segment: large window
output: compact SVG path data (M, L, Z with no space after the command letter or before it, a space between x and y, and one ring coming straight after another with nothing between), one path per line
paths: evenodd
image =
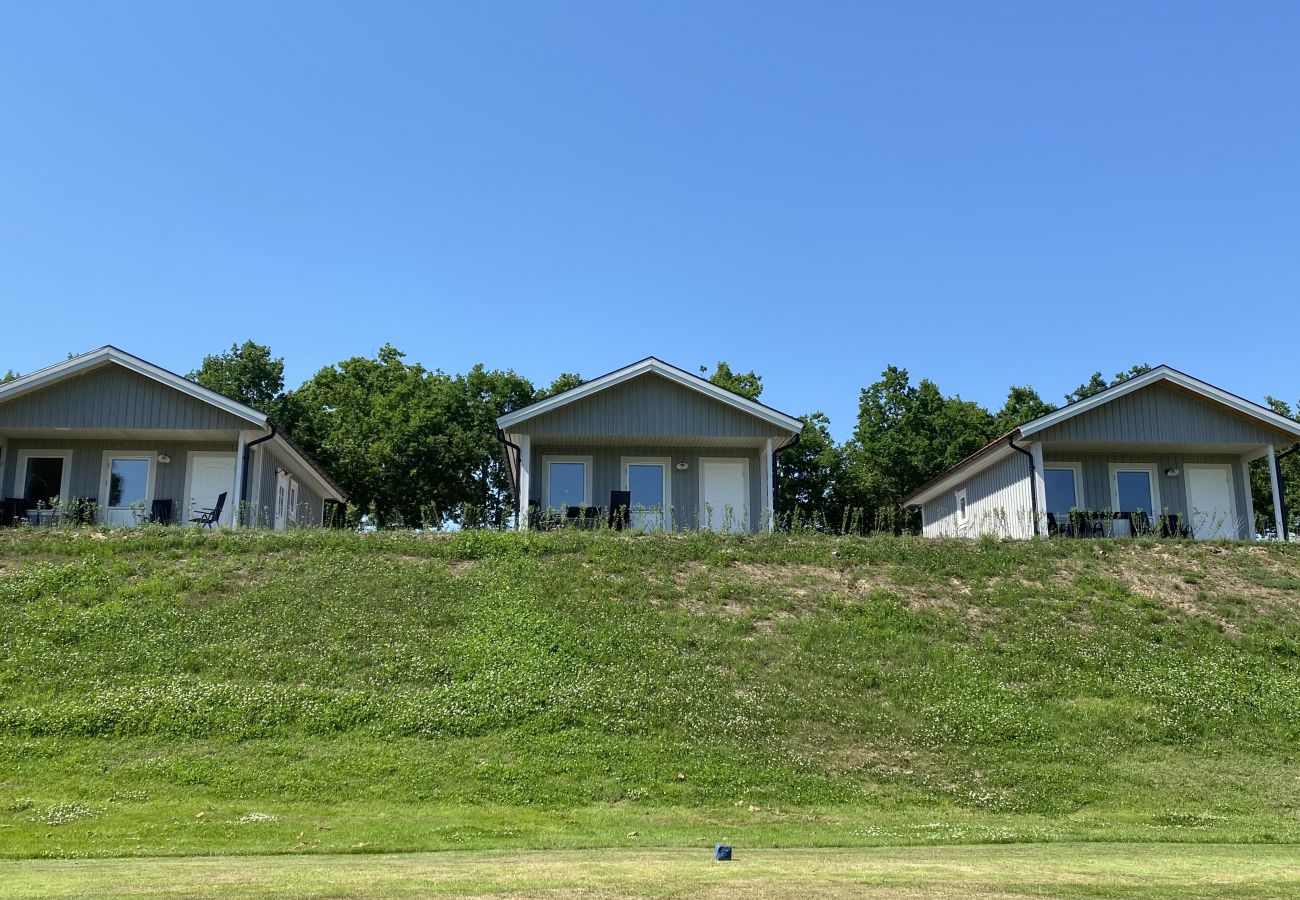
M14 491L12 495L30 501L49 504L56 499L69 500L68 491L71 472L71 451L21 451L17 451Z
M548 509L559 509L591 505L590 458L578 457L547 457L544 461L545 479L545 502Z
M1112 504L1115 512L1144 512L1150 517L1158 513L1159 496L1156 484L1156 470L1154 465L1140 464L1111 464Z
M1053 515L1058 522L1064 522L1072 509L1082 509L1084 505L1081 487L1081 467L1076 463L1062 463L1044 465L1044 478L1046 494L1046 512Z
M624 489L630 491L630 523L633 528L641 530L657 530L668 528L669 484L670 458L624 458L623 463L623 479Z

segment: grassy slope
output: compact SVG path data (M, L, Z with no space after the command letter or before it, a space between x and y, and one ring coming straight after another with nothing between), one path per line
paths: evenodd
M702 850L475 852L377 856L235 857L0 862L0 898L211 896L253 898L309 897L386 898L444 896L539 898L689 897L782 900L873 898L877 900L1005 900L1012 897L1094 898L1107 897L1147 900L1294 898L1300 890L1300 861L1292 846L1091 844L863 849L746 850L729 863L717 864Z
M0 532L0 856L33 856L709 844L719 840L769 846L1041 840L1300 841L1300 547L1161 545L1126 542L980 543L768 537L465 534L447 539L348 534L18 533Z

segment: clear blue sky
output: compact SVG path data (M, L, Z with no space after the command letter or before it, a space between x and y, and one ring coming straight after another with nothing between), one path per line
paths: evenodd
M250 336L286 358L291 387L324 365L394 343L424 365L460 372L479 360L545 382L564 369L594 376L651 353L690 369L720 359L764 375L766 402L793 413L824 409L842 438L852 429L859 391L892 362L967 398L999 406L1009 383L1031 383L1053 401L1094 371L1165 361L1247 396L1300 397L1300 113L1300 5L1292 3L562 3L11 3L0 25L0 367L26 371L109 342L179 371Z

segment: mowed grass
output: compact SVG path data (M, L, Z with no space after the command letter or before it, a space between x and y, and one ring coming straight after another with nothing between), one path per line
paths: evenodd
M741 853L730 863L713 863L706 852L677 850L505 852L294 857L216 857L180 859L0 862L0 898L119 897L221 897L388 898L450 896L541 898L777 898L940 898L944 900L1022 897L1087 898L1291 898L1300 893L1300 848L1292 846L1089 844L978 846L911 849L755 850Z
M744 848L1090 841L1300 842L1300 547L1106 541L1013 543L772 536L463 533L453 536L145 531L0 531L0 857L413 852L425 850L708 847L725 840Z

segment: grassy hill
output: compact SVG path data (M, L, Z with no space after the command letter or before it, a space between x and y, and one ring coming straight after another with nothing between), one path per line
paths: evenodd
M0 856L44 856L707 844L722 840L776 846L1071 840L1298 841L1300 827L1300 547L1101 541L1016 543L774 537L465 534L440 538L380 534L27 531L0 531Z

